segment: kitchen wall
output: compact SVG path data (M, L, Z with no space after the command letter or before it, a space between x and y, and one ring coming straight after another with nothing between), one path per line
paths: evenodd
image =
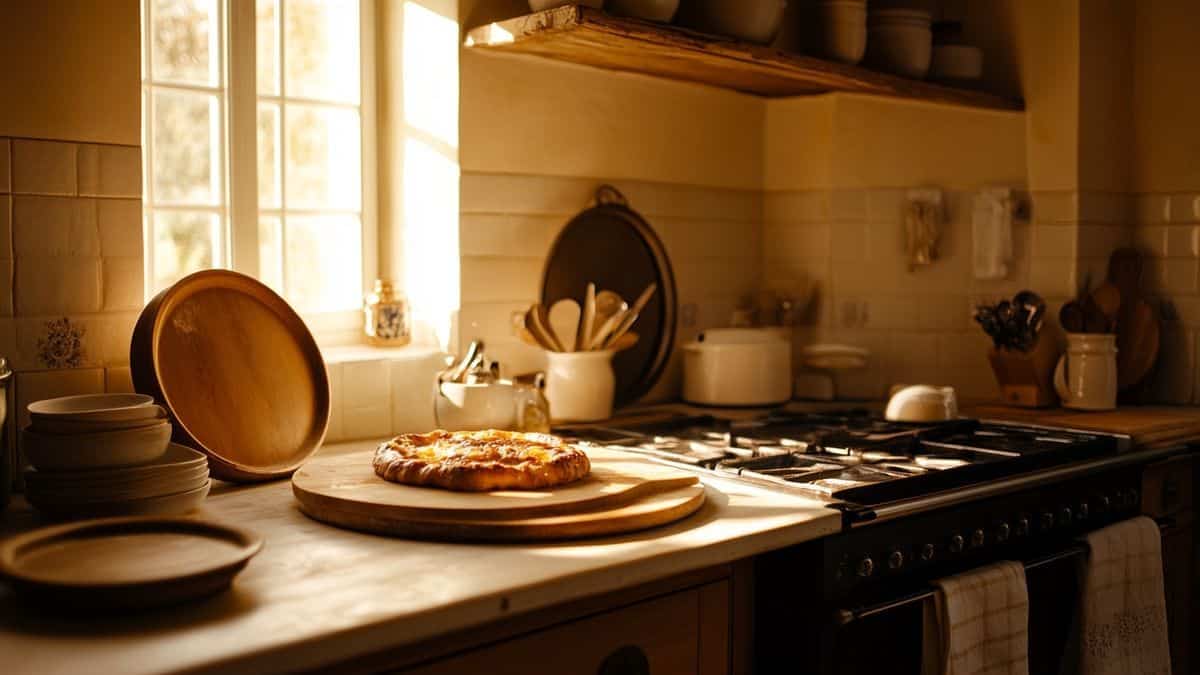
M25 403L42 398L68 394L129 390L128 345L133 323L143 300L139 78L139 3L135 0L54 0L41 3L3 3L0 7L0 159L0 354L10 359L16 372L14 406L23 425Z
M1200 372L1196 369L1200 346L1200 161L1200 130L1195 121L1200 118L1200 91L1195 87L1196 59L1195 38L1200 32L1200 4L1157 0L1132 3L1132 19L1125 26L1132 43L1130 62L1132 69L1132 159L1129 191L1135 202L1135 239L1151 255L1145 281L1163 302L1165 319L1156 390L1161 401L1200 403Z
M591 204L594 189L605 182L616 185L662 237L675 272L681 305L693 308L681 326L681 339L690 339L699 328L726 324L737 301L757 288L760 277L761 195L764 104L760 99L726 91L545 61L486 55L465 51L461 55L461 221L460 230L462 303L458 324L460 343L479 336L488 342L489 353L513 373L543 367L540 351L522 344L512 335L510 316L538 299L544 258L556 233L574 215ZM662 396L678 387L679 369L674 367L657 392Z

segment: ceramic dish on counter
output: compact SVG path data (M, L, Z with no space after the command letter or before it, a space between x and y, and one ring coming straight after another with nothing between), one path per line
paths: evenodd
M121 516L175 516L190 513L202 505L211 487L211 480L206 479L201 485L181 492L144 497L87 501L65 498L59 495L44 494L36 490L27 490L26 497L30 504L44 513L61 518L87 518Z
M149 426L89 433L63 434L52 434L35 431L32 425L24 430L22 436L22 447L29 462L37 469L58 470L76 470L130 466L151 462L163 455L169 445L173 427L165 420Z
M156 417L161 409L155 409L153 397L140 394L89 394L48 399L32 402L27 408L33 423L44 421L68 421L102 423L115 423L140 420Z
M37 598L46 608L139 609L173 604L213 594L226 588L262 546L262 538L242 529L191 519L139 518L114 518L47 527L7 539L0 547L0 575L9 581L18 592Z

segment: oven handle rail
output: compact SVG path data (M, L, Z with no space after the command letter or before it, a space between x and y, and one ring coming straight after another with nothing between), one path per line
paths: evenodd
M839 627L845 626L855 621L933 598L937 594L937 589L930 587L904 596L880 603L849 609L840 609L834 612L834 622ZM1033 559L1024 563L1025 570L1034 569L1088 553L1090 548L1083 544L1077 544L1054 553ZM1159 522L1160 531L1170 524Z

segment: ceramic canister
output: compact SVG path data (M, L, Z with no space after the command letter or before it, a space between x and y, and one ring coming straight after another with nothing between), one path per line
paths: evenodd
M612 366L613 350L576 352L547 352L546 392L551 418L557 422L587 422L603 420L611 417L613 407L615 384L615 376Z
M1116 407L1117 388L1116 335L1110 334L1068 333L1067 338L1067 351L1060 359L1057 365L1054 379L1055 387L1064 407L1083 410L1110 410Z

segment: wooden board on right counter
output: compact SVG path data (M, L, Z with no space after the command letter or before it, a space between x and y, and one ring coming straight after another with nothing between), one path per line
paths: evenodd
M1061 408L1031 409L991 404L970 407L963 411L965 415L982 419L993 419L1128 435L1132 437L1134 445L1141 448L1165 447L1184 443L1200 441L1200 407L1162 406L1129 406L1110 411L1096 412L1075 411Z

